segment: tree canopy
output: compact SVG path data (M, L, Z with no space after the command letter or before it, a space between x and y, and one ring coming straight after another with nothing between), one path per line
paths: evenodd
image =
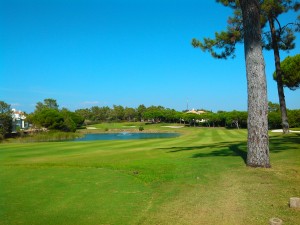
M58 105L56 100L51 98L47 98L46 100L45 98L43 102L39 102L36 104L36 108L35 111L38 111L46 108L47 109L51 109L58 110L59 106L60 105Z
M284 59L281 63L282 77L283 84L286 88L287 87L292 90L296 90L300 85L300 54L298 54L294 56L289 56ZM276 82L277 79L277 75L275 71L273 74L273 77Z
M3 101L0 101L0 139L4 138L5 137L9 134L11 133L12 129L12 115L11 106Z
M208 38L204 38L202 42L196 39L192 39L192 45L196 48L198 47L204 51L208 51L214 58L223 59L235 56L235 47L237 43L244 43L244 50L246 65L247 88L248 96L248 139L247 146L248 150L247 155L247 165L253 167L270 167L269 158L269 147L268 132L267 117L268 113L267 98L267 91L264 60L262 53L262 28L265 24L262 19L261 8L263 1L253 0L216 0L226 6L232 8L234 11L233 17L229 17L226 31L216 32L214 39Z
M259 9L261 29L263 30L261 38L261 46L268 50L273 50L276 72L276 77L279 101L280 105L283 131L285 133L289 133L289 128L284 91L283 87L284 83L281 70L279 50L290 50L296 47L294 42L295 38L294 32L300 32L300 16L297 17L297 21L291 21L286 24L281 24L278 18L281 14L285 13L291 10L297 11L300 7L300 3L298 1L284 0L266 0L264 1L257 1L257 5L259 5ZM235 57L235 50L236 44L244 42L245 38L245 28L243 22L241 3L246 1L232 0L217 0L217 2L221 3L225 6L230 7L234 10L233 16L228 18L228 25L226 31L216 32L214 39L208 38L204 38L202 42L194 38L192 41L192 45L210 53L215 58L222 59L226 59L229 57ZM270 30L265 31L268 24L270 29Z
M228 26L225 31L215 32L215 38L205 38L201 41L195 38L192 39L192 44L195 48L199 48L204 51L208 51L214 58L222 59L226 59L230 57L234 58L235 56L236 44L244 42L245 29L244 29L241 6L239 0L215 0L218 2L233 9L233 15L227 19ZM266 0L264 1L259 1L260 7L260 21L262 29L265 29L270 19L277 21L278 29L276 30L279 49L284 50L289 50L294 48L295 46L294 42L295 38L294 32L298 32L300 28L300 15L297 22L291 21L290 23L282 25L278 19L277 19L280 14L288 12L290 10L298 11L300 3L289 0L280 1L272 0ZM268 50L273 49L271 31L266 31L262 32L262 47Z
M72 112L65 108L59 110L58 105L55 99L46 99L45 98L44 103L38 102L36 106L36 108L33 114L29 115L29 119L35 126L39 127L43 127L49 129L60 130L69 132L73 132L84 123L84 118L79 114Z

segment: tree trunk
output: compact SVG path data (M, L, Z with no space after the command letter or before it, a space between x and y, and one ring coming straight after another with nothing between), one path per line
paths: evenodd
M244 37L244 44L246 67L248 98L248 141L247 146L248 150L247 155L247 165L253 167L270 167L269 156L268 120L268 111L267 90L264 59L262 53L261 37L260 14L259 2L256 0L240 0L243 17Z
M280 63L280 57L279 52L278 41L274 24L274 20L272 16L270 14L269 18L269 22L272 38L272 46L274 53L275 64L276 72L276 77L278 93L280 106L281 115L283 132L285 134L289 133L289 127L287 114L285 98L283 86L282 75Z

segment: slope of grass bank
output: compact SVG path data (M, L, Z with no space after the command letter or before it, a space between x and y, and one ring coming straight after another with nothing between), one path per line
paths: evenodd
M20 144L0 144L0 224L131 224L255 224L267 224L270 217L279 217L287 224L300 224L300 211L288 208L289 197L300 196L300 134L292 134L284 136L280 134L271 134L270 143L272 169L249 168L245 166L246 152L246 130L230 130L215 128L181 128L175 130L183 133L178 138L116 141L32 143ZM167 130L172 128L160 128L156 125L155 129Z

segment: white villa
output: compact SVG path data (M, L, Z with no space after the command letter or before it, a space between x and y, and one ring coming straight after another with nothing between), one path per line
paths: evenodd
M206 113L206 111L200 110L196 111L198 110L193 109L185 113L190 113L199 114L197 115L201 114Z
M19 129L24 129L28 127L28 124L26 123L25 122L26 117L24 113L25 112L19 111L15 110L17 109L12 109L12 113L13 125L12 131L15 132Z
M201 110L197 110L193 109L188 111L185 113L197 114L198 115L206 113L206 111ZM203 123L208 121L205 119L198 120L197 118L196 122L199 123Z

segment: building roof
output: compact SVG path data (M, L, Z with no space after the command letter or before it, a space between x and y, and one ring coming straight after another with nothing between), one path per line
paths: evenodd
M206 111L201 110L197 110L193 109L187 112L188 113L201 114L206 113Z

